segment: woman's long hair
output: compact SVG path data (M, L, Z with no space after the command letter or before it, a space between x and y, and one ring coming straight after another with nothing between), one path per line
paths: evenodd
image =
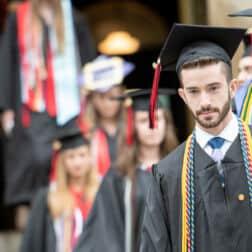
M72 213L74 206L74 199L69 189L68 180L68 175L65 169L63 162L63 153L59 153L57 160L56 167L56 185L54 190L49 191L48 198L48 205L53 218L56 218L63 213L68 212ZM99 183L97 172L94 166L91 163L84 180L84 192L83 199L90 201L93 201L94 198L98 189Z
M72 228L72 219L75 203L74 197L70 190L68 181L69 179L68 175L63 162L64 156L64 152L58 154L56 165L56 184L54 189L49 190L47 201L49 210L51 215L53 219L57 219L59 216L63 216L64 226L64 236L62 241L63 243L63 251L71 251L71 236L73 231ZM98 189L98 177L96 173L96 170L91 164L85 176L84 183L84 191L83 200L93 202L96 193Z
M88 130L89 131L84 133L88 135L92 134L92 131L96 129L100 124L100 116L98 112L92 103L92 92L88 93L90 94L85 93L83 98L86 99L85 104L85 108L84 108L82 113L80 116L81 121L83 121L86 125L88 129ZM121 120L123 117L124 113L123 104L122 104L116 116L117 121L121 121ZM123 92L123 87L121 87L122 89L122 94Z
M40 11L39 11L44 2L45 3L51 7L53 15L53 27L55 30L58 43L58 49L61 53L64 49L64 40L65 42L64 33L64 23L63 12L60 0L31 0L32 16L32 20L40 24L40 27L42 27L41 20L41 16Z
M139 164L139 155L140 157L139 148L140 144L138 140L135 127L133 133L133 144L129 147L126 143L126 135L127 127L123 127L119 135L118 142L118 156L116 162L116 167L122 175L132 177L134 177L135 172L136 168ZM172 118L171 112L164 109L164 113L166 125L165 133L166 132L164 139L160 146L160 157L163 158L175 148L178 144L178 138L177 140L174 124Z

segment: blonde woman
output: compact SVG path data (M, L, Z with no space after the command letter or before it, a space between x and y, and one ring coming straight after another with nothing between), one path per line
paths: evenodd
M32 206L29 220L23 237L20 252L72 252L82 231L92 205L98 186L98 176L92 164L90 152L89 142L83 137L81 133L77 132L68 134L60 138L55 167L55 180L53 186L39 191Z

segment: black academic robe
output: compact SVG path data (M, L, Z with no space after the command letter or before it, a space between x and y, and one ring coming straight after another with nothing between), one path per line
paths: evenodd
M56 237L53 225L53 220L50 214L48 207L47 200L48 190L44 188L40 190L36 196L32 205L32 209L30 213L28 222L24 233L22 237L20 248L19 252L56 252Z
M31 118L31 125L27 128L23 127L21 121L22 104L21 99L20 74L20 59L19 50L17 42L17 35L16 14L12 13L8 18L0 49L0 112L11 108L15 113L15 126L11 135L6 138L5 145L6 152L5 163L5 204L10 205L25 203L29 203L32 197L38 188L47 184L50 167L50 162L52 150L52 142L55 138L58 127L54 118L50 117L47 112L39 113L30 112ZM86 62L92 60L95 56L96 52L86 23L79 15L74 13L74 21L77 40L80 50L80 57L82 66Z
M116 252L121 252L125 251L125 215L124 202L125 178L119 174L117 170L112 167L104 177L96 197L93 207L85 225L83 232L74 251L75 252L99 252L103 251ZM139 251L140 231L144 209L144 201L149 186L150 174L143 170L137 169L135 189L135 212L136 216L135 227L135 234L136 234L134 247L136 247L135 251Z
M116 152L117 142L118 134L117 134L113 136L109 135L106 131L104 131L107 141L108 146L108 150L111 162L112 166L113 165L116 159Z
M196 142L194 159L195 165L195 184L196 194L195 227L196 233L195 248L195 252L245 252L252 251L252 209L249 204L249 199L248 184L246 176L239 137L237 137L227 152L223 161L223 165L225 180L225 189L222 188L220 182L216 164ZM182 144L174 151L159 163L153 170L153 177L149 192L147 197L141 241L141 252L181 252L181 175L185 144ZM239 200L238 198L239 194L245 194L245 200Z
M91 144L92 154L95 162L95 166L96 166L98 170L98 174L102 177L106 174L110 167L112 167L116 159L117 150L116 147L117 147L118 133L114 135L109 135L103 128L99 127L98 127L93 130L91 138Z

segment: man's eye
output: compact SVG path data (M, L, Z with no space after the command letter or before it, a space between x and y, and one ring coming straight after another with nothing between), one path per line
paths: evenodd
M191 89L190 91L189 89L189 93L193 94L197 94L199 91L195 89Z
M210 91L215 91L219 88L216 86L212 86L214 87L210 87Z
M252 71L252 67L250 66L246 66L245 69L246 72L251 73Z

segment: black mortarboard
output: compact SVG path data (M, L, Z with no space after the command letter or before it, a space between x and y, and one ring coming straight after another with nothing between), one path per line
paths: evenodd
M245 34L243 38L244 50L242 57L245 57L252 56L252 34L250 33L246 33L248 34Z
M252 40L252 34L250 33L246 33L243 38L244 48L244 52L242 56L243 57L252 56L252 48L251 44ZM227 15L229 16L232 17L252 17L252 9L246 9L244 10L233 13Z
M162 49L160 55L161 70L174 70L178 71L183 64L190 61L197 59L201 57L209 57L221 60L229 64L246 30L242 28L218 27L202 25L194 25L174 24Z
M126 102L127 112L127 127L126 144L130 146L133 142L133 115L132 111L136 112L139 111L145 111L149 112L150 104L151 89L141 89L137 90L130 90L126 92L122 96L116 97L111 97L112 99L123 100ZM170 89L166 88L168 89L159 89L158 91L158 95L162 96L166 95L173 95L177 93L178 92L174 89ZM158 107L161 108L165 108L165 106L158 98Z
M241 28L218 27L202 25L196 25L174 24L168 36L160 53L157 64L154 77L152 93L150 101L150 126L154 127L155 116L154 116L156 104L160 73L161 71L174 70L178 72L183 64L201 58L209 58L218 59L225 62L231 66L231 60L246 30Z
M151 89L141 89L137 90L130 90L126 92L125 93L124 95L117 97L113 98L116 99L123 100L127 100L128 98L131 100L131 104L133 111L149 111L149 102L151 94ZM158 91L158 95L161 96L165 96L177 94L177 93L176 89L159 89ZM166 108L165 104L159 100L158 105L159 108Z
M58 140L60 144L60 149L58 150L62 151L68 149L70 149L82 146L83 145L88 145L89 143L87 139L85 138L81 132L76 132L76 133L72 135L68 135L63 137L59 139Z
M58 131L58 135L54 144L55 149L59 151L75 148L83 145L87 145L90 143L89 142L83 135L80 129L76 123L70 123L72 124L61 127Z
M234 13L228 14L228 16L233 17L241 17L239 16L246 17L252 17L252 9L244 9L246 10L239 11Z

